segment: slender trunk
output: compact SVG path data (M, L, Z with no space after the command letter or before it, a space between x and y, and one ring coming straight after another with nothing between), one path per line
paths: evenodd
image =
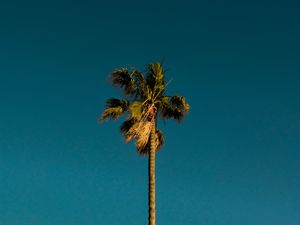
M148 186L149 184L148 191L148 203L149 209L148 214L149 212L148 224L151 225L155 225L156 223L156 215L155 186L155 150L156 152L155 145L155 136L156 128L155 119L153 119L152 122L152 126L150 140L151 141L150 144L151 144L150 148L148 166L148 177L149 181Z

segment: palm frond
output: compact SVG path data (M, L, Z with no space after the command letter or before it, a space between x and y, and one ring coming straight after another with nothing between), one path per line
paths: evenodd
M120 129L120 131L124 137L126 141L127 134L131 128L136 122L137 121L133 118L131 118L126 120L121 124Z
M183 96L172 96L170 100L173 106L174 106L179 109L183 111L189 111L190 107L189 104L188 104Z
M122 69L117 69L112 72L111 75L112 83L113 85L124 89L124 91L125 95L129 96L133 96L137 94L137 87L135 83L134 79L132 79L132 71L130 71L126 68L120 68Z
M102 122L106 119L110 118L115 120L119 118L124 112L122 108L123 107L111 107L113 108L108 108L104 111L99 119L100 122Z
M132 78L134 79L138 89L138 95L135 97L140 97L141 99L145 99L149 98L150 95L151 97L151 90L147 84L147 83L146 79L145 79L143 74L137 70L134 70L133 74L132 72Z
M184 97L180 96L176 96L168 97L170 96L165 96L161 98L158 104L158 109L160 114L163 119L168 119L172 118L179 122L181 122L189 110L189 105L186 101Z
M148 73L146 79L147 83L154 94L155 96L161 94L163 94L164 88L165 90L164 72L162 65L159 63L152 63L148 65Z
M129 102L130 101L115 99L117 98L111 98L107 100L106 101L105 106L105 110L104 111L99 119L100 122L102 122L106 119L110 118L115 120L117 119L124 113L128 110Z
M111 99L107 99L105 103L106 108L118 107L122 107L124 110L128 110L127 109L129 105L129 101L125 100L122 100L114 98L109 98Z

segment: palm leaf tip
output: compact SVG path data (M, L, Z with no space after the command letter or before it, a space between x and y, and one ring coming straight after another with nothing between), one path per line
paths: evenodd
M104 120L110 118L110 119L114 119L115 120L119 118L123 112L123 109L120 107L112 107L114 108L109 108L105 110L104 111L100 117L99 120L100 122L104 122Z
M171 103L177 108L183 111L187 111L185 112L189 111L190 107L189 104L188 104L183 96L172 96L171 99Z

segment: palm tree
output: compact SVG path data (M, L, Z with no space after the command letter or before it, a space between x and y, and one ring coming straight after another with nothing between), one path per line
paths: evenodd
M164 77L164 71L161 63L152 63L148 64L145 76L139 71L135 69L122 68L114 70L111 74L111 78L112 84L124 90L125 96L129 98L128 100L123 100L112 98L106 101L105 109L99 120L102 122L108 118L116 120L123 114L127 113L128 117L121 125L120 129L126 141L136 140L135 145L140 156L149 155L148 168L149 189L148 189L149 225L156 225L155 184L155 154L164 143L164 137L162 132L156 128L157 118L159 116L164 119L168 119L172 118L179 122L181 121L189 110L189 105L183 96L166 96L165 91L166 85Z

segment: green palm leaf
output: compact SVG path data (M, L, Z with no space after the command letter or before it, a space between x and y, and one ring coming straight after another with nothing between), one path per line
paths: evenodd
M132 72L130 71L126 68L123 68L115 70L111 73L112 83L114 86L122 88L124 91L125 95L129 96L133 96L137 94L137 87L135 83L134 79L132 79Z
M168 97L170 96L165 96L161 98L158 104L160 116L164 119L168 119L172 118L179 122L181 122L189 110L190 108L189 104L186 101L184 97L180 96L176 96Z
M154 98L161 94L163 94L164 88L165 90L164 72L162 65L159 63L152 63L148 65L148 73L146 78L147 82L147 83L152 91L153 95Z
M117 98L112 98L107 100L105 105L105 109L100 118L99 119L100 122L103 122L104 120L109 118L112 119L116 120L117 119L124 113L128 110L129 102L130 101L115 99Z

